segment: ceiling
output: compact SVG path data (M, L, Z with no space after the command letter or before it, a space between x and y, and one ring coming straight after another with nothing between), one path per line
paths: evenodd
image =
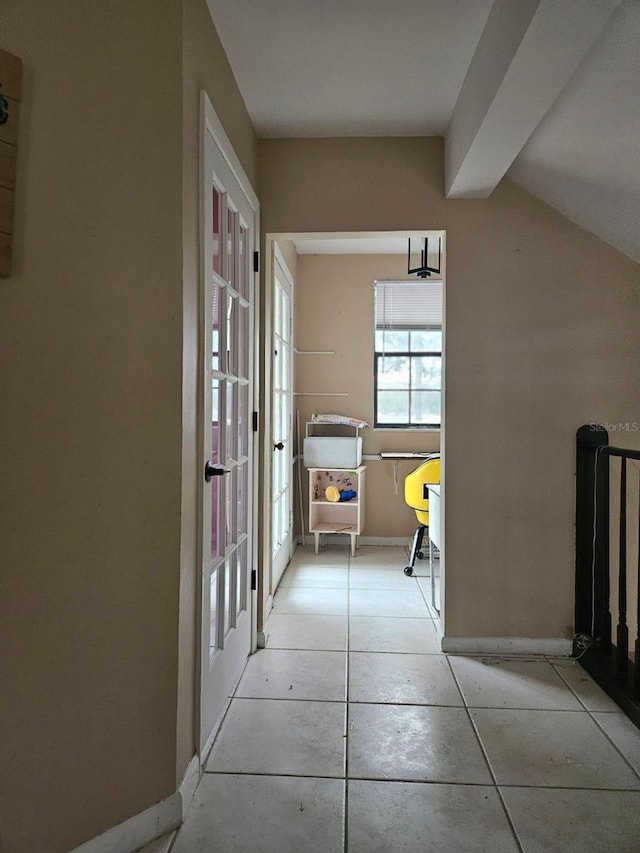
M386 136L445 136L445 190L450 198L488 197L504 174L640 263L640 49L640 1L632 0L445 0L206 0L259 137Z
M443 135L493 0L293 0L208 0L212 15L256 131L262 137L374 136Z

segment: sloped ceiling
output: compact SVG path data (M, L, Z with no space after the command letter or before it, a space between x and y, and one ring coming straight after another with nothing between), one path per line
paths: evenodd
M493 0L206 0L258 135L262 137L377 136L442 135L445 131L472 56L491 7Z
M606 31L532 135L508 173L511 178L588 230L596 234L640 263L640 3L627 3L619 8Z
M374 136L445 135L447 156L446 193L456 197L486 197L504 174L640 263L640 48L640 2L632 0L415 0L206 0L259 137Z

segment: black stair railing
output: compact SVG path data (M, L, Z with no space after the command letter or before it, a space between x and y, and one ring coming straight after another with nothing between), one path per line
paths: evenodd
M628 596L629 585L627 536L628 496L627 460L640 460L640 451L609 445L607 430L603 426L593 424L582 426L577 433L576 486L576 601L575 608L576 642L575 652L581 664L640 728L640 511L638 519L638 542L635 613L635 638L633 660L629 657ZM618 573L615 605L616 621L614 644L612 628L611 600L610 531L617 528L618 540ZM611 527L610 501L611 460L614 456L620 458L620 485L617 526ZM637 503L640 508L640 478Z

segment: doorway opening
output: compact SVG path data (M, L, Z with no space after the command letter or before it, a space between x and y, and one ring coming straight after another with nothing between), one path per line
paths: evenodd
M314 542L309 533L309 501L314 501L304 457L306 425L337 416L369 424L358 433L362 438L362 458L347 463L355 472L359 464L366 469L366 512L358 545L402 547L407 553L398 561L398 572L402 575L416 524L414 511L405 504L403 493L404 477L419 464L424 454L441 454L441 513L431 541L435 560L430 564L427 546L414 572L436 617L440 618L444 575L443 530L445 519L444 470L446 323L445 311L446 249L444 231L267 234L267 292L273 302L266 312L264 361L269 363L270 378L265 370L264 401L287 413L286 432L278 413L265 420L271 431L263 437L266 489L272 501L263 533L262 601L264 626L281 576L281 567L272 571L269 552L281 535L282 516L275 504L281 479L278 443L292 448L286 462L290 465L290 549ZM411 292L411 285L425 282L408 273L408 244L425 237L440 255L440 271L425 280L440 287L440 328L421 329L419 319L387 312L388 330L376 327L376 283L391 282L408 285L396 291ZM275 330L282 308L276 306L278 255L284 262L292 284L290 307L292 320L288 408L281 402L280 368L276 364L282 343ZM343 541L343 532L321 536L322 547L328 548ZM385 423L376 417L376 408L381 400L388 404ZM424 345L429 331L429 352L420 352Z

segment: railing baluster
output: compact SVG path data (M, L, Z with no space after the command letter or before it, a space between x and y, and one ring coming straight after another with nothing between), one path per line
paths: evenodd
M640 692L640 474L638 480L639 487L638 490L638 530L637 549L638 553L637 562L637 568L636 607L636 619L637 633L635 642L634 669L634 684L636 691Z
M593 635L599 643L602 654L611 655L612 647L612 629L610 575L610 509L609 505L610 461L609 457L601 453L601 448L597 448L595 462L597 476L595 486L594 527L593 556L594 560L593 567L595 630Z
M627 552L626 505L627 479L626 458L621 456L620 491L620 505L619 510L620 514L619 531L619 568L618 589L619 619L617 627L617 668L619 672L626 672L628 668L628 628L626 620L627 612L627 591L626 574Z
M640 449L615 447L608 444L604 425L582 425L577 432L576 473L576 652L584 648L582 633L596 641L578 654L579 663L620 707L640 729L640 480L629 483L627 459L640 461ZM636 600L628 602L627 553L628 546L627 521L627 489L638 495L638 516L634 515L634 529L638 534L638 549L628 566L637 579L638 593ZM610 575L609 546L611 533L619 540L618 591L618 622L615 632L611 621L607 631L607 618L615 614L614 587ZM620 458L620 483L618 528L610 514L609 488L610 460L614 457ZM636 615L637 627L630 642L627 620L628 607L630 613ZM632 653L633 663L629 657L630 643Z
M601 653L610 656L612 645L612 621L610 601L609 554L610 531L609 526L609 456L604 452L609 445L605 428L597 430L591 425L585 425L578 430L576 464L576 596L575 625L577 634L583 633L594 638Z

